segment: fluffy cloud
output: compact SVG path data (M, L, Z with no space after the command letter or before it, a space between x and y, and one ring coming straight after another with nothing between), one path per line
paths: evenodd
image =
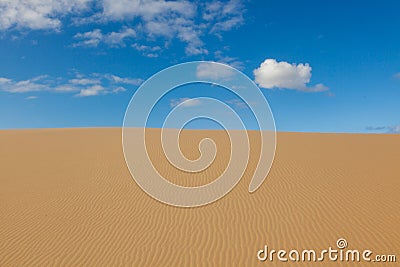
M203 34L211 33L221 37L221 33L230 30L244 22L243 15L244 10L241 0L219 1L209 1L201 3L184 0L167 1L163 0L104 0L100 1L90 0L0 0L0 30L18 29L47 30L59 30L65 25L73 23L77 25L104 25L112 23L121 29L114 32L103 32L97 27L89 31L79 33L74 36L76 40L73 46L97 47L101 43L115 47L125 46L129 39L140 38L146 42L160 38L168 45L173 39L177 39L186 44L185 51L187 55L207 54L208 52L202 39ZM155 58L159 53L149 52L144 55Z
M54 78L44 75L36 77L26 80L16 81L8 78L0 77L0 91L4 91L12 93L24 93L44 91L54 92L73 93L77 96L93 96L102 94L117 93L126 91L126 86L137 86L144 81L143 80L117 76L113 74L101 74L95 73L88 76L78 74L73 78L66 81L61 78Z
M210 63L204 62L205 63L201 63L197 66L196 73L197 78L202 79L208 79L215 80L228 79L228 78L233 76L235 74L234 73L233 69L229 68L226 67L221 64Z
M62 24L61 18L68 14L76 14L81 12L87 8L87 4L92 0L0 0L0 29L3 30L15 27L18 28L45 29L59 30Z
M260 87L268 89L276 88L291 89L309 92L318 92L330 90L326 86L322 84L318 84L310 87L306 85L310 82L312 69L308 63L304 64L303 63L297 64L292 64L283 61L279 62L274 59L266 59L260 66L260 67L254 70L255 81Z

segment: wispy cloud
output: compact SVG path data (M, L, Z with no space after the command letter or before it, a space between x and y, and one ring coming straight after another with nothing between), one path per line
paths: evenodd
M145 56L150 58L154 58L158 57L162 49L160 46L152 46L135 43L130 46L132 47L143 54Z
M12 80L7 78L1 77L0 78L0 84L5 84L11 82Z
M385 126L368 126L367 125L366 130L371 131L379 131L387 129L387 127Z
M400 133L400 125L396 125L394 126L367 126L366 129L367 131L382 132L382 131L388 133Z
M182 104L183 107L190 107L197 106L201 104L201 101L199 99L185 98L180 98L178 99L172 99L170 102L170 106L173 107L177 106L178 105Z
M317 92L326 91L330 89L322 84L318 84L314 86L308 86L312 75L311 73L312 69L308 63L293 64L283 61L279 62L274 59L266 59L260 66L260 67L254 70L255 81L260 87L268 89L276 88L297 90L307 92Z
M116 75L110 74L106 74L102 77L104 77L110 81L117 84L127 84L136 86L140 85L143 81L142 79L138 78L133 79L131 78L124 77L120 77ZM100 77L103 75L99 75Z
M228 78L233 76L234 74L234 70L228 67L222 66L224 65L213 63L206 62L198 64L196 71L196 74L197 78L202 79L210 79L215 81L220 80L228 79Z
M43 91L48 89L47 85L47 81L44 80L48 77L46 76L38 76L33 78L25 80L15 81L11 79L2 77L0 79L0 90L11 93L21 93L32 92Z
M235 57L231 57L224 55L224 52L220 50L218 50L214 52L214 55L216 59L218 62L226 64L235 68L239 70L243 70L244 68L244 63L237 58ZM226 50L229 50L229 47L225 47Z
M70 84L81 85L100 84L98 83L102 82L98 79L79 78L73 78L75 79L70 79L69 82Z
M392 126L388 127L390 133L399 133L400 135L400 125L396 125L398 126Z
M125 43L127 39L130 39L136 37L136 31L131 28L124 27L120 31L116 32L111 32L103 34L100 29L96 29L91 31L77 34L73 37L79 41L75 43L74 42L73 46L77 46L96 47L101 43L105 43L107 45L114 47L123 47L127 45Z
M136 37L136 31L140 32L139 36L147 36L143 41L154 40L161 37L168 42L173 39L177 39L187 44L185 50L188 55L206 54L209 52L204 48L204 44L200 37L203 33L202 26L196 21L197 7L195 3L181 0L177 1L147 1L107 0L103 0L101 10L83 21L94 23L99 20L102 23L127 23L131 24L133 28L126 28L120 32L102 33L98 28L92 31L76 34L75 39L82 39L73 46L84 46L95 47L102 43L111 46L125 46L125 39ZM145 56L154 57L158 54L149 52ZM139 48L142 46L139 45L133 48Z
M96 96L98 95L106 92L106 89L101 85L92 85L92 86L82 89L81 89L79 93L74 96L83 97L92 96Z
M397 79L400 79L400 72L395 74L392 76Z
M203 15L203 17L206 21L211 22L212 26L209 32L216 34L221 37L221 32L230 30L244 23L244 19L243 15L244 11L244 7L242 2L237 0L231 0L227 2L225 1L215 1L209 2L204 4L205 8Z
M248 104L253 106L257 104L256 102L247 103L247 104L242 100L236 99L230 99L232 100L227 100L226 102L234 107L242 109L245 109L249 107L246 105Z
M104 74L94 73L87 76L80 74L75 74L75 77L69 79L59 78L55 78L44 75L25 80L15 80L3 77L0 77L0 91L3 91L11 93L24 93L44 91L50 92L73 93L77 96L93 96L103 94L126 92L126 87L138 86L144 80L136 78L121 77L113 74Z

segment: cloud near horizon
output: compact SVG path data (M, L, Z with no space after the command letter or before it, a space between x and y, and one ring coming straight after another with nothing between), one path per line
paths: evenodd
M141 79L135 79L122 77L112 74L104 74L94 73L88 76L85 76L81 74L75 74L75 76L68 80L60 78L55 78L45 75L38 76L30 79L18 81L3 77L0 77L0 91L12 93L22 93L41 92L45 91L50 92L54 92L73 93L77 96L81 97L101 95L102 94L117 93L122 92L127 90L126 87L131 86L137 87L144 81Z
M366 130L371 131L377 131L381 132L382 131L386 131L388 133L393 133L400 134L400 125L396 125L394 126L368 126L367 125Z
M284 61L279 62L275 59L266 59L259 67L253 71L255 77L255 81L261 88L270 89L276 88L285 89L289 89L307 92L320 92L329 90L329 88L322 84L317 84L314 86L308 86L312 76L311 72L312 70L311 66L307 63L292 64Z

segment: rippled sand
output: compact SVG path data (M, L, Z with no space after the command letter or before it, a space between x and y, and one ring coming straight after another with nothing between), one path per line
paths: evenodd
M121 129L65 129L0 131L0 266L117 266L282 266L281 262L259 262L256 252L266 245L272 249L311 249L320 250L336 246L337 238L346 238L349 249L369 249L378 254L397 254L397 264L400 260L400 193L400 135L319 134L315 133L278 133L276 159L269 176L255 193L249 194L248 189L259 151L258 132L250 132L251 150L250 163L241 181L230 193L217 202L198 208L178 208L163 204L146 195L131 178L122 154ZM222 173L229 160L229 143L225 133L217 131L184 131L181 141L182 151L191 159L198 157L197 143L204 137L214 138L218 148L218 154L212 166L203 172L189 175L178 170L166 162L159 145L159 130L150 130L148 148L161 174L174 183L187 186L201 185L210 182ZM296 266L311 265L296 262ZM326 261L331 266L341 265ZM396 266L392 263L378 265ZM367 263L357 263L357 267Z

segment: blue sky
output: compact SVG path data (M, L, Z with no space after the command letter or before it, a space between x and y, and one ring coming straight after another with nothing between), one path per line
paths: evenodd
M276 127L280 131L335 132L400 132L400 2L394 1L166 1L104 0L100 1L82 0L59 1L45 0L0 0L0 129L22 128L122 126L125 110L132 96L143 81L159 71L174 64L196 60L208 60L226 63L242 71L258 84L267 99L275 117ZM206 96L212 89L193 88L170 94L161 109L167 111L177 103L196 96ZM229 95L220 94L220 99L233 102Z

